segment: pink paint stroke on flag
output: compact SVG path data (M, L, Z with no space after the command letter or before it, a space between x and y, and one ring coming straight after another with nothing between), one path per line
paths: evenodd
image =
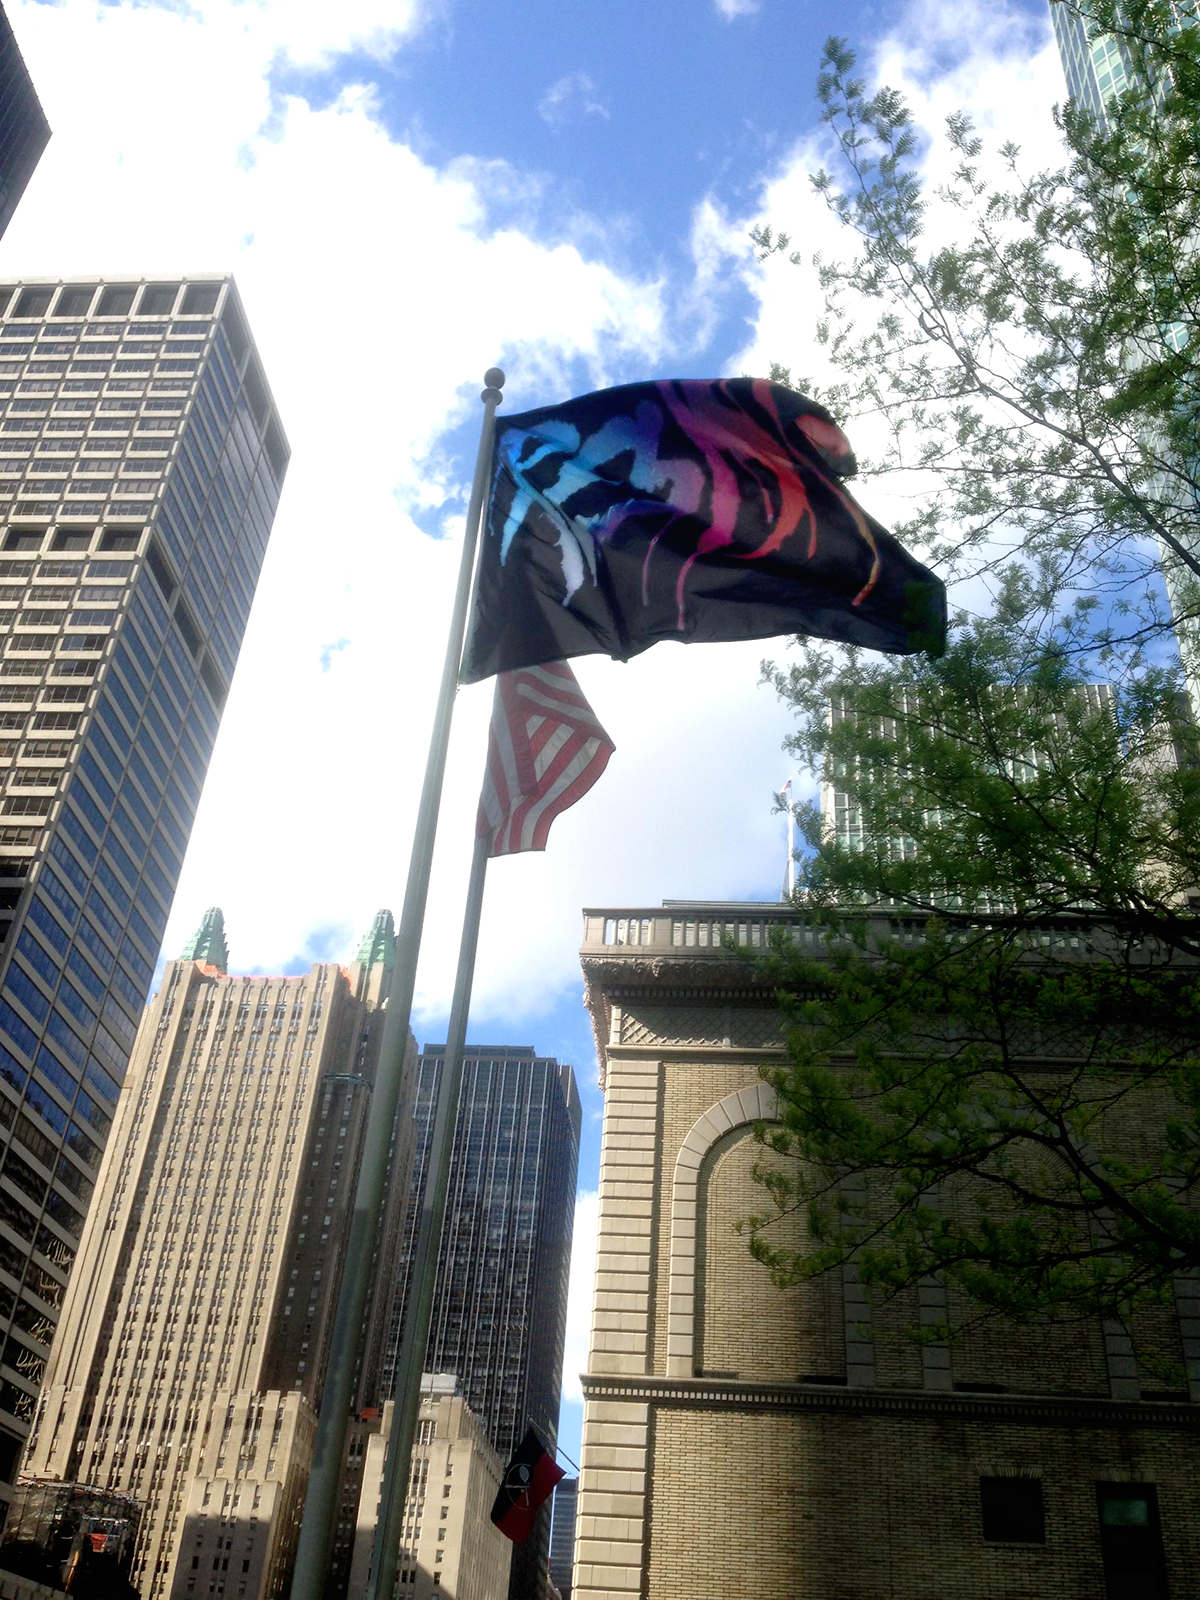
M556 817L583 797L602 774L614 747L581 691L570 667L563 661L498 674L496 686L486 767L477 820L477 836L491 836L488 857L545 849L550 827Z

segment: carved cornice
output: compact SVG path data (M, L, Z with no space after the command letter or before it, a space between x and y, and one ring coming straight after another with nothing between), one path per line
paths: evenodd
M728 997L733 993L755 997L760 1004L773 993L773 984L767 980L757 981L746 963L718 953L705 954L681 950L651 954L645 953L582 957L581 962L586 982L609 993L618 988L651 987L658 994L682 992L693 986Z
M1200 1406L1177 1402L1119 1401L1097 1397L972 1394L967 1392L909 1391L743 1382L736 1380L696 1379L584 1374L581 1381L585 1400L634 1401L668 1407L725 1411L770 1410L787 1413L825 1412L936 1417L1041 1426L1174 1429L1200 1433Z
M786 1055L782 1037L779 1046L743 1046L735 1045L652 1043L629 1045L607 1045L605 1053L610 1060L643 1060L705 1063L729 1061L745 1062L750 1064L777 1063Z

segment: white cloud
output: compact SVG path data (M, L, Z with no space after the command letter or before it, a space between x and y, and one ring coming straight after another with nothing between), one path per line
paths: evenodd
M0 272L163 272L234 268L293 450L293 461L165 944L174 953L210 903L225 908L235 967L277 970L311 956L347 955L379 906L401 904L473 445L452 454L446 430L478 415L479 376L497 358L509 368L509 407L545 401L586 375L594 385L668 367L701 345L729 288L750 289L758 306L752 336L726 370L762 373L771 358L809 367L818 300L806 274L777 261L758 267L745 241L750 224L705 201L692 215L693 285L616 270L605 256L602 218L545 237L509 217L534 215L544 179L470 154L439 165L385 129L372 87L352 84L322 109L271 88L275 60L324 61L340 50L401 50L429 12L425 5L359 0L335 7L206 0L181 11L136 4L45 6L26 0L8 7L54 128L53 140L0 249ZM591 657L577 671L618 748L600 786L556 824L547 853L494 863L485 904L474 1014L528 1033L547 1004L581 989L577 954L581 905L654 905L662 896L732 898L775 893L783 870L782 822L771 810L789 716L757 682L759 658L783 653L775 643L655 650L624 666ZM459 696L418 992L419 1022L447 1007L490 696L483 685ZM1000 66L963 48L954 93L999 127L1029 126L1054 94L1044 50L1023 33L1006 45L1003 13L977 27ZM762 212L808 251L832 230L804 178L814 152L799 148L764 181ZM941 50L937 7L923 3L883 57L917 87L922 119L944 110L929 69ZM441 539L420 533L412 517L437 518Z
M580 1191L576 1199L572 1252L569 1283L567 1320L562 1377L562 1395L565 1402L583 1398L579 1375L586 1371L592 1310L593 1284L597 1243L599 1197L597 1191Z
M1062 71L1047 18L1015 4L988 5L972 0L950 8L935 0L914 0L889 14L889 31L869 45L860 45L858 67L870 91L884 83L904 93L919 140L917 161L928 203L923 219L922 247L930 251L962 234L963 214L936 196L958 162L944 135L947 115L966 109L986 143L977 165L981 177L1001 176L1000 146L1010 140L1020 146L1023 170L1034 171L1060 163L1064 152L1050 110L1064 95ZM836 260L854 254L855 235L834 220L823 198L813 191L808 175L823 167L836 174L839 159L828 128L806 134L766 179L756 214L734 225L746 233L754 222L791 234L790 250L802 256L799 266L779 255L741 271L757 302L753 335L737 358L737 370L762 372L775 360L791 366L794 383L806 378L819 386L836 377L815 334L825 301L812 257ZM862 499L884 524L912 515L913 505L930 493L931 479L915 472L862 480ZM842 419L861 459L880 452L886 440L882 418L861 415ZM982 610L990 604L988 580L971 580L952 591L955 603ZM876 301L860 307L862 327L873 325L883 308Z
M210 1L185 13L136 6L14 7L13 21L48 110L55 136L3 245L7 273L164 272L233 266L293 450L292 464L164 948L175 951L209 903L225 907L235 965L276 970L319 946L322 956L347 950L380 904L399 908L471 462L446 454L446 428L478 413L480 374L499 356L509 365L511 405L563 391L573 362L584 360L598 386L633 356L650 368L667 345L662 283L623 275L583 248L492 221L498 190L514 195L535 181L498 163L432 165L384 130L370 89L352 86L322 110L295 96L273 101L266 75L284 40L290 10ZM499 1007L527 1014L577 980L578 905L586 887L607 894L607 878L589 884L582 859L569 873L496 874L489 900L490 927L534 926L540 968L532 979L508 936L495 960L481 956L479 989ZM455 940L462 872L482 753L487 691L464 693L442 839L422 995L434 1010L447 1003L449 976L437 952ZM300 53L309 58L372 34L371 15L393 17L393 6L356 4L340 22L310 17ZM439 509L444 538L429 539L410 516ZM636 855L642 834L631 825L621 856ZM639 741L618 722L613 732L625 750ZM623 871L623 893L637 893L637 873Z
M572 115L597 116L607 120L611 114L607 104L597 98L596 86L589 74L577 70L560 78L546 90L538 105L538 115L551 126L559 125Z
M726 21L732 21L736 18L756 13L760 8L760 0L714 0L717 10Z

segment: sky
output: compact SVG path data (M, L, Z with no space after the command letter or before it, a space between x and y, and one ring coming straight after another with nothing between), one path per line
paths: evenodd
M224 908L234 972L297 973L318 960L349 960L378 908L400 909L478 429L482 372L497 362L507 373L504 408L514 411L636 379L765 375L772 361L819 371L814 332L821 305L811 268L757 260L748 235L756 222L786 229L801 252L846 250L807 176L828 157L814 94L821 43L834 30L855 48L863 76L907 91L935 177L944 116L965 107L990 140L1016 139L1033 166L1055 157L1051 108L1065 93L1043 0L844 0L445 0L4 0L54 135L0 248L0 276L234 272L292 450L291 466L163 948L175 956L209 904ZM788 712L758 680L763 658L786 660L788 640L746 645L660 647L623 666L593 657L575 663L580 682L617 747L600 785L555 825L547 852L496 861L489 873L469 1039L531 1045L575 1066L584 1122L560 1440L577 1461L595 1225L601 1101L579 967L581 907L652 908L664 899L778 900L787 838L773 799L787 776ZM420 1042L444 1039L490 704L489 685L459 693L413 1021ZM882 521L897 503L884 484L862 499Z

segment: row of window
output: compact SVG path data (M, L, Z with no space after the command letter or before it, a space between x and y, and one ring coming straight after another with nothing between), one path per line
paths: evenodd
M195 339L208 336L206 324L193 322L134 322L123 326L109 322L61 323L55 319L54 327L45 329L11 321L0 328L0 350L20 341L43 340L72 341L85 340L84 351L90 349L94 341L146 338L182 338Z
M79 284L62 286L28 285L19 291L7 286L0 289L0 310L7 308L9 318L67 319L93 316L103 318L194 316L210 317L215 314L221 290L220 282L194 283L165 282L144 284Z

